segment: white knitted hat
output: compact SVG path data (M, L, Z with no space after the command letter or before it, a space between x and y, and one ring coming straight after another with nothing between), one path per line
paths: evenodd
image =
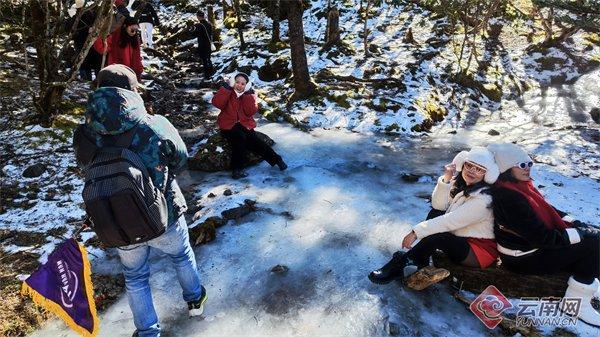
M531 162L532 160L528 154L519 146L515 144L511 143L497 143L488 145L487 149L493 153L496 162L501 173L503 173L513 167L522 162Z
M469 161L479 165L486 168L486 173L484 177L484 181L489 184L495 183L500 173L499 169L494 160L493 154L485 148L476 146L469 151L462 151L456 155L452 162L456 165L456 170L460 172L462 168L465 161Z

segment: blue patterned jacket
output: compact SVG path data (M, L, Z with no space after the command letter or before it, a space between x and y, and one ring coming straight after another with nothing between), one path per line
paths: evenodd
M177 130L163 115L149 115L146 111L141 96L136 92L115 87L102 87L90 94L85 115L86 132L89 139L95 139L96 146L103 147L103 135L119 135L137 126L129 149L138 154L145 165L155 186L165 191L168 209L169 225L177 220L187 209L186 201L175 179L175 174L183 169L187 163L188 155L186 147Z

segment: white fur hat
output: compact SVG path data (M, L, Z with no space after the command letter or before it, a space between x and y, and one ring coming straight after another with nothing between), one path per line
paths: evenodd
M80 8L84 7L85 3L85 0L75 0L75 8L79 9Z
M462 168L465 161L469 161L479 165L486 168L486 173L484 177L484 181L489 184L495 183L500 173L499 169L494 160L493 154L485 148L476 146L469 151L462 151L456 155L452 162L456 165L456 170L460 172Z
M528 154L519 146L515 144L511 143L497 143L488 145L487 149L493 153L496 162L501 173L503 173L513 167L522 162L531 162L532 160Z

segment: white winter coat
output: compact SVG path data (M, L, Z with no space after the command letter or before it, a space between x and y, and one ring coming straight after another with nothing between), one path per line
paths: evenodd
M413 229L419 240L433 234L445 232L450 232L456 236L477 238L494 239L494 222L493 213L491 207L492 199L490 195L480 192L484 188L469 192L469 197L465 197L463 192L458 193L454 198L450 198L450 191L454 182L446 183L443 182L443 177L440 177L432 194L432 208L439 210L446 210L445 214L429 220L424 221L416 225Z

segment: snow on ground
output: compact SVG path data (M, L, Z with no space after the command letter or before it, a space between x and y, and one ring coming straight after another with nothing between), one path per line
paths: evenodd
M277 141L276 150L283 154L290 168L282 173L264 163L249 170L250 178L233 182L227 173L187 173L180 177L184 185L193 186L203 208L191 226L251 198L274 212L260 211L218 229L217 240L195 249L202 277L209 294L204 320L188 320L171 264L159 255L153 256L151 283L162 325L171 336L227 336L231 335L272 336L384 336L386 321L399 323L401 335L455 336L490 335L488 330L439 286L421 293L408 291L396 285L375 286L366 279L368 272L384 263L399 246L404 235L426 215L433 181L456 152L474 145L484 145L494 141L515 141L527 148L537 162L533 169L536 183L554 205L581 220L596 224L600 217L599 130L586 113L599 105L598 71L579 77L567 61L564 68L538 70L540 55L493 59L490 68L503 67L518 77L529 77L531 89L519 100L480 104L468 98L475 91L465 88L455 94L464 101L464 109L451 110L448 118L428 134L386 136L378 133L395 124L400 133L421 122L424 104L435 88L449 89L454 86L440 80L446 65L452 61L450 44L437 51L426 44L436 23L429 20L426 12L405 11L405 7L388 6L384 2L377 17L369 22L372 42L385 50L382 55L363 62L360 47L351 55L341 54L330 59L319 53L319 43L307 43L307 55L312 74L327 67L336 75L362 77L368 68L383 67L370 78L405 76L406 91L361 88L357 91L329 86L335 96L347 95L350 109L325 99L321 105L312 102L294 106L293 115L316 129L307 134L280 124L265 124L260 129ZM32 205L0 214L0 229L29 229L43 232L81 217L81 180L73 171L74 162L70 149L64 147L68 134L49 135L60 141L44 143L51 130L15 130L2 134L2 142L12 141L15 152L34 155L39 150L55 150L51 163L40 190L26 191L16 202ZM134 328L125 297L101 315L101 336L130 336ZM342 8L340 20L345 41L352 46L362 46L361 27L355 7ZM411 26L421 53L440 52L437 62L423 61L414 74L406 72L406 65L416 60L411 48L400 40ZM261 82L254 70L252 74L264 104L280 100L291 87L283 81ZM106 253L91 247L94 273L119 273L119 265L113 250ZM33 157L23 161L10 161L1 168L6 178L24 190L29 182L20 176L26 167L41 159ZM258 29L271 23L262 15L247 17L252 23L245 36L254 44L266 43L270 37ZM322 41L325 24L310 11L305 12L305 29L309 41ZM223 33L223 47L213 55L216 61L236 57L238 42L233 30ZM31 336L75 336L55 320ZM40 247L2 247L6 250L32 249L47 254L60 239L48 236L49 242ZM181 24L194 14L175 16L162 7L160 17L173 17L162 24ZM238 54L238 64L260 67L266 59ZM364 102L382 103L382 98L399 103L395 108L376 111ZM564 69L566 79L576 83L548 86L550 80ZM580 323L574 331L580 336L595 336L598 332ZM400 178L404 172L424 175L417 183L406 183ZM269 271L277 263L290 268L284 276ZM289 55L288 49L271 54L269 61ZM67 191L48 196L47 191L68 185ZM435 93L443 103L449 94L444 91ZM159 59L145 58L149 63L160 67ZM380 63L384 58L398 61L384 66ZM282 22L282 37L287 33L287 22ZM497 136L488 135L490 128L501 133ZM222 194L227 188L234 192L230 197ZM275 214L289 211L293 218ZM31 133L44 136L32 141ZM556 50L552 57L566 57ZM322 0L312 8L325 7ZM596 45L589 53L599 53ZM201 98L209 102L210 94Z

